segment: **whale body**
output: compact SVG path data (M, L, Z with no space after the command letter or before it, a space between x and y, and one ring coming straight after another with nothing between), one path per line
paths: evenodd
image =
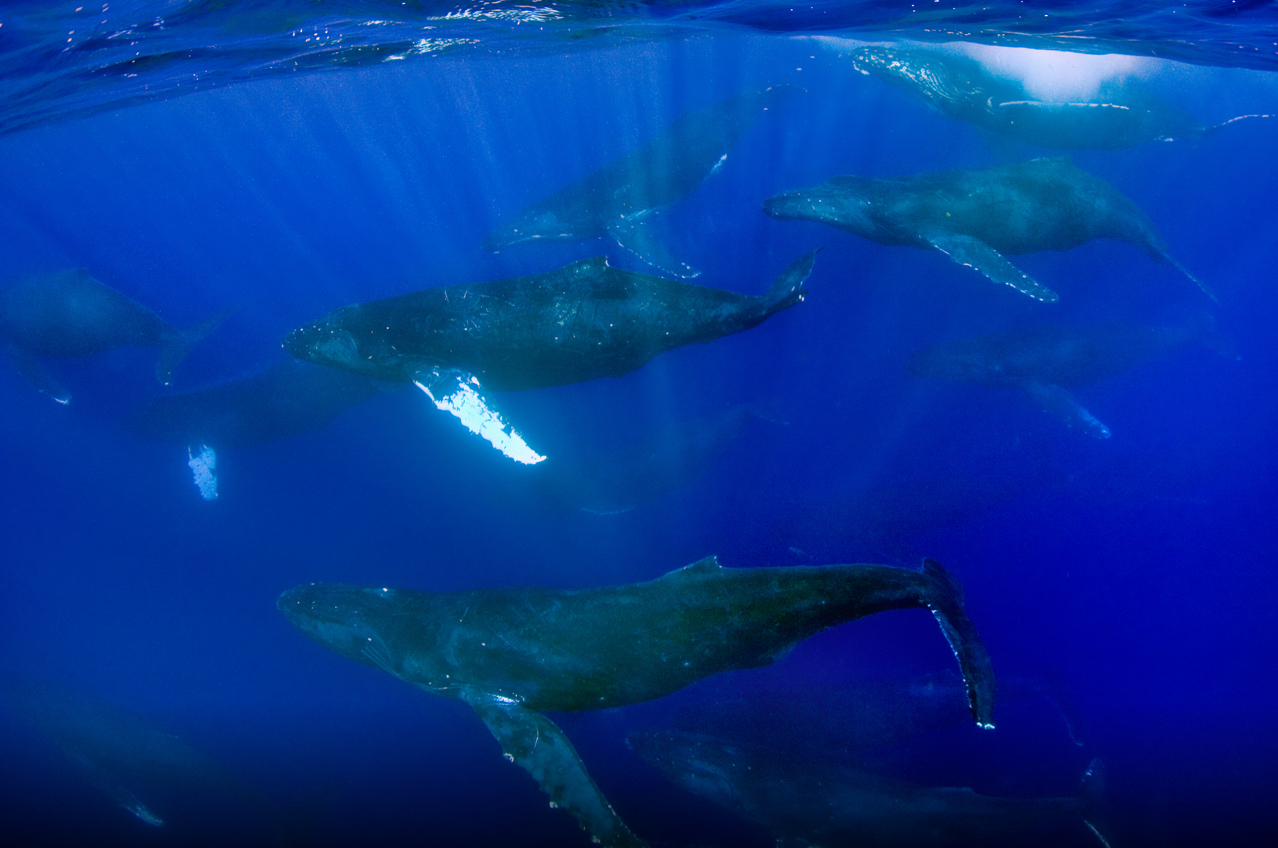
M152 311L98 281L82 268L28 278L0 292L0 340L18 369L40 390L61 403L69 402L71 396L50 377L35 357L64 358L85 357L125 345L162 348L155 372L160 383L170 384L173 371L195 344L219 325L227 314L220 313L184 331L175 329Z
M1077 102L1056 102L1037 98L1016 81L997 76L971 57L926 50L868 46L851 51L852 63L860 72L883 80L907 92L947 116L1029 144L1062 150L1085 149L1111 150L1125 148L1150 141L1200 140L1244 119L1273 117L1268 115L1243 115L1206 127L1181 110L1149 94L1121 89L1101 92L1097 99Z
M947 846L1058 844L1061 828L1073 829L1071 844L1107 844L1094 827L1086 822L1086 799L1064 797L1027 799L984 796L966 788L931 788L834 764L796 759L766 750L698 734L661 730L634 732L627 739L632 749L675 784L769 828L779 844L818 845L824 848ZM1084 780L1084 797L1101 769L1095 760Z
M1003 255L1068 250L1100 237L1132 243L1158 262L1169 262L1212 297L1206 287L1168 253L1167 246L1141 208L1107 183L1075 167L1067 157L1041 158L1014 165L951 170L884 179L842 175L812 187L775 195L765 202L765 212L778 220L806 220L825 223L888 246L907 246L938 250L959 264L971 267L993 281L1006 284L1040 301L1055 302L1059 295L1013 266Z
M1110 430L1086 410L1069 391L1116 375L1185 345L1203 343L1234 359L1232 348L1211 326L1186 328L1138 326L1116 321L1095 325L1047 325L1024 327L939 344L914 353L907 366L915 375L947 380L1022 389L1064 423L1096 438L1109 438Z
M654 225L655 214L687 197L722 164L760 112L786 98L794 89L788 86L751 88L712 106L686 112L650 141L523 210L512 220L492 230L485 239L485 248L494 252L517 244L556 241L576 241L607 236L647 263L670 275L685 278L698 276L699 272L668 254Z
M710 557L649 582L591 589L497 588L445 593L334 584L303 585L281 594L276 607L306 635L341 655L378 668L434 694L459 698L471 705L501 744L506 755L532 775L555 804L571 811L594 838L606 845L641 845L597 788L564 733L539 711L602 710L662 697L714 673L770 665L796 643L832 626L878 612L918 606L932 611L956 655L964 675L970 710L978 724L991 727L995 683L988 656L966 612L958 584L937 562L926 560L923 572L878 565L841 565L726 570Z
M521 391L625 375L661 353L684 345L707 342L755 327L774 314L802 301L815 256L813 252L792 263L762 296L750 296L612 268L602 256L577 262L547 273L466 285L440 287L339 309L317 323L295 330L284 341L284 347L295 357L377 379L415 383L441 408L448 411L513 459L530 464L543 461L492 408L482 391Z

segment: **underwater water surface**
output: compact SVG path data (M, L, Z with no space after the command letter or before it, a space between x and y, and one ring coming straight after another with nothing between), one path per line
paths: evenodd
M1131 13L1065 3L1032 27L1017 3L976 11L950 5L915 27L910 4L826 4L793 11L766 4L490 4L470 10L397 4L147 3L15 4L0 19L0 290L76 269L163 319L142 342L85 355L47 356L19 335L18 295L7 294L0 424L1 838L9 845L589 845L590 835L545 796L465 702L436 696L308 640L275 606L282 591L314 581L439 592L508 587L588 588L645 582L712 555L727 569L873 563L916 569L930 556L955 575L1000 684L991 731L971 721L953 653L926 610L887 611L813 635L770 665L709 676L665 697L609 709L549 712L620 819L649 845L767 846L786 833L776 825L676 784L627 745L627 736L674 729L782 758L794 784L841 769L1001 798L1078 801L1036 844L1099 845L1085 818L1113 845L1270 844L1274 773L1276 472L1278 118L1228 119L1278 112L1272 11L1215 4ZM748 328L676 347L623 374L483 395L545 462L515 463L407 383L296 361L282 341L343 307L420 291L539 274L603 255L611 269L672 279L674 263L700 272L683 282L755 296L815 250L803 298ZM1051 173L1102 181L1147 219L1090 241L1069 228L1027 250L1002 247L1010 271L936 215L874 238L866 221L921 184L916 204L965 202L1043 156ZM1015 116L1120 101L1168 122L1129 147L1074 150L1025 142L863 70L869 43L974 61L1017 89ZM495 246L491 234L531 207L732 97L774 88L737 133L713 116L591 197L616 218L580 237ZM765 202L841 176L871 177L878 192L837 226L765 213ZM977 190L903 178L978 167ZM1026 275L1059 297L1048 303L981 275ZM977 223L1047 215L995 199ZM995 361L999 375L959 373L956 349ZM294 42L327 27L349 41L317 52ZM216 458L216 498L196 486L206 445ZM660 197L679 164L711 162ZM1091 195L1087 215L1122 206L1113 194ZM1031 353L1045 348L1071 362L1053 372ZM1018 844L959 833L948 844ZM653 305L634 320L679 323ZM156 364L177 359L167 386ZM55 403L42 374L71 399ZM1099 760L1104 786L1083 780ZM1055 183L1042 208L1064 202Z

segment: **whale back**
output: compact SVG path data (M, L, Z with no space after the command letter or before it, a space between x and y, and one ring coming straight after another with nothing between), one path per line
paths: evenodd
M0 293L0 331L11 343L34 355L60 358L83 357L126 344L147 347L162 346L178 336L178 332L145 307L99 282L82 268L29 278Z
M278 607L306 634L341 654L385 670L430 691L452 695L473 690L510 698L533 710L576 710L614 707L664 696L712 673L767 665L786 653L794 644L824 629L877 611L925 605L937 587L927 574L888 566L846 565L726 570L710 557L646 583L588 589L503 588L447 593L324 584L300 587L282 595Z

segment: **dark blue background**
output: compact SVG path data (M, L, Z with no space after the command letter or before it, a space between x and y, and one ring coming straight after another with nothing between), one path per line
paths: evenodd
M647 271L609 244L585 243L481 253L487 229L654 133L675 116L757 83L797 82L805 91L758 121L717 175L671 213L673 252L705 272L697 282L757 294L800 253L822 246L806 302L747 333L671 352L626 377L500 398L535 448L625 441L654 426L752 402L776 421L754 421L703 477L661 500L617 516L556 512L522 498L526 474L409 390L381 395L316 434L220 454L221 498L206 504L191 484L184 450L123 434L115 419L154 392L154 351L126 349L49 366L76 396L65 409L33 391L11 368L0 368L0 669L71 684L132 709L190 740L280 802L314 796L322 844L587 844L571 817L553 810L464 705L433 698L311 644L273 609L277 593L300 582L335 581L437 589L519 584L585 586L645 580L713 553L727 566L872 560L911 565L930 554L956 572L1000 675L1062 670L1085 719L1085 748L1073 746L1049 711L1013 706L994 734L963 727L916 748L900 776L1008 795L1072 794L1089 757L1104 758L1116 845L1259 842L1275 787L1275 471L1278 176L1275 121L1243 123L1199 144L1158 144L1073 158L1145 208L1179 259L1221 295L1215 319L1243 356L1235 363L1202 348L1184 350L1077 393L1115 435L1102 443L1067 430L1016 392L915 380L901 369L911 350L939 341L1036 321L1183 324L1213 308L1172 268L1114 241L1014 260L1062 296L1043 306L924 251L883 247L827 227L770 220L760 209L765 196L846 173L882 176L1012 161L1045 153L990 140L863 75L817 41L720 37L542 58L447 58L233 87L0 138L0 282L77 265L183 327L227 306L239 309L177 372L182 388L239 376L278 356L284 333L343 304L429 287L541 271L606 250L615 264ZM606 794L640 836L676 844L769 845L766 833L668 785L624 747L624 735L724 686L790 688L802 700L805 683L936 671L953 662L929 615L900 611L817 636L778 665L626 710L558 717ZM270 843L269 831L235 804L160 788L139 794L170 821L153 831L94 792L50 746L6 714L0 720L0 830L33 845L92 839L137 844ZM903 506L922 528L886 541L830 505L857 492L904 481L1034 478L983 513L960 504ZM1175 68L1153 83L1206 122L1278 106L1278 87L1260 72Z

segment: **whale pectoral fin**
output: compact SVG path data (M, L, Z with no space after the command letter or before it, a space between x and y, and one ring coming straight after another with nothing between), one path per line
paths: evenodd
M593 839L603 845L621 848L636 848L647 844L632 833L616 813L588 773L571 743L560 729L544 715L527 709L512 700L484 694L474 693L463 695L501 745L505 756L528 772L551 800L551 806L563 808L572 813Z
M31 385L57 402L64 405L69 403L71 399L70 393L57 383L49 374L42 364L36 357L12 344L4 344L4 350L18 371Z
M1057 293L1044 286L1012 265L1003 255L985 243L972 237L947 231L933 230L920 233L921 237L937 250L945 254L954 262L972 268L995 282L1008 285L1033 298L1045 302L1055 302L1059 300Z
M88 781L105 794L115 803L131 813L146 824L157 827L164 824L163 820L143 804L128 787L122 783L117 775L101 766L81 753L68 751L72 760L79 768Z
M1072 428L1078 429L1095 438L1105 439L1111 436L1109 428L1093 416L1077 400L1072 394L1059 385L1039 383L1030 381L1023 385L1024 390L1044 409Z
M617 219L607 227L609 235L622 247L646 263L668 274L681 278L693 278L699 276L700 271L678 260L671 255L661 238L660 227L654 223L654 218L651 214Z
M472 432L478 434L511 459L524 464L535 464L547 459L531 449L524 440L489 404L482 391L478 380L472 375L453 369L438 368L417 372L412 381L427 395L437 407L455 416Z

